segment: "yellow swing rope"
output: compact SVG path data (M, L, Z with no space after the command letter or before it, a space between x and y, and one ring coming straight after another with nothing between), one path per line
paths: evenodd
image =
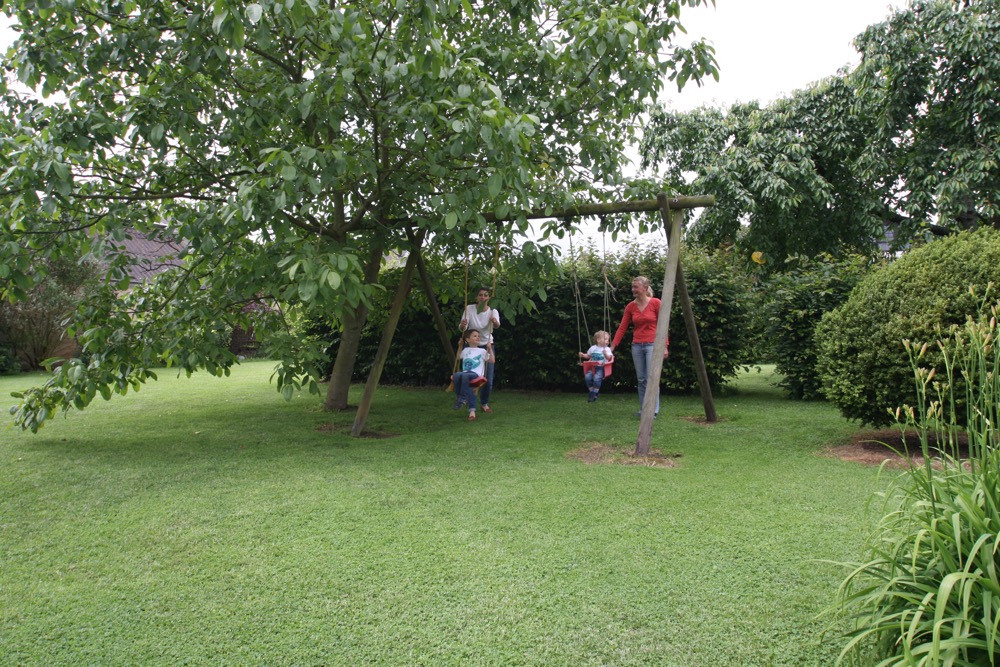
M578 333L578 345L583 353L583 340L580 327L580 319L582 314L584 327L588 332L588 341L591 334L586 318L586 311L580 290L577 269L577 258L574 253L572 229L569 236L573 281L573 288L576 305L576 317ZM603 282L603 330L608 331L611 323L609 287L612 287L607 273L606 228L604 216L601 216L600 228L602 232L602 265L601 270Z
M590 335L585 310L580 292L577 269L577 259L574 253L573 244L573 234L571 229L569 238L570 242L571 263L573 278L573 290L575 299L576 307L575 311L578 334L578 340L579 352L583 352L583 339L580 324L581 315L582 313L584 328L588 329L588 340Z
M490 294L490 299L494 298L496 294L498 267L500 244L499 233L495 245L495 249L493 269L493 282ZM492 341L493 319L492 314L490 314L488 326L487 347L492 349ZM493 309L491 305L491 312Z
M603 304L604 308L603 317L603 331L610 331L611 318L610 313L610 304L609 287L612 287L607 273L606 242L606 222L603 215L601 216L602 246L602 265L603 289Z
M462 351L464 348L465 335L464 337L464 330L460 338L458 350L454 359L452 372L449 380L449 384L445 391L448 392L454 391L454 381L453 377L457 370ZM470 264L469 255L469 250L467 245L465 257L465 280L463 302L462 316L464 319L468 303L469 269Z

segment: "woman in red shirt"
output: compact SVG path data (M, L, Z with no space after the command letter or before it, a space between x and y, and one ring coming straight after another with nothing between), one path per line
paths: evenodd
M652 356L661 300L654 297L650 282L645 276L639 276L633 279L631 286L634 299L626 305L623 317L611 344L612 351L617 347L630 325L634 327L632 339L632 356L637 376L640 411L643 403L648 381L648 372L652 364ZM656 386L657 396L655 414L659 413L659 385ZM668 356L668 347L664 348L664 359Z

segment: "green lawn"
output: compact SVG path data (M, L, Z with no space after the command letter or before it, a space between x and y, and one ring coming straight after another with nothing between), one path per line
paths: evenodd
M236 369L231 378L176 378L169 372L140 392L56 419L36 435L0 429L0 662L29 665L773 665L831 665L840 646L820 636L826 622L815 618L829 604L845 572L823 561L857 560L866 523L865 503L881 483L875 470L817 455L825 446L842 442L855 430L828 404L784 401L766 373L742 376L737 391L716 399L721 423L707 427L682 418L701 414L700 399L667 397L653 431L653 448L680 455L676 469L586 464L565 457L588 441L633 447L638 427L634 394L608 395L589 405L583 386L578 394L496 392L493 414L470 424L443 390L380 388L367 426L399 437L351 439L347 432L354 415L323 413L316 397L303 396L286 403L268 383L272 362L252 362ZM28 385L23 377L0 379L0 396Z

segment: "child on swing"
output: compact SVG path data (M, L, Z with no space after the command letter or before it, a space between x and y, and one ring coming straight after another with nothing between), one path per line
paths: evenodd
M588 402L596 402L605 374L605 364L613 362L613 355L609 344L610 336L608 332L602 330L595 333L592 339L594 343L586 353L580 351L579 356L585 362L595 362L586 368L585 381L589 391Z
M464 405L469 406L468 421L476 421L476 398L473 388L484 382L487 363L496 363L491 343L484 348L479 347L481 333L477 330L469 328L464 332L464 344L459 356L462 368L452 376L456 398L453 408L457 410Z

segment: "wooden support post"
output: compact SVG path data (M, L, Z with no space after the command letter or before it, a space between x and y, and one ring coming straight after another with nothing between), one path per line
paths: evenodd
M413 243L391 306L390 311L375 358L360 401L351 433L355 437L360 436L364 429L374 394L387 358L392 339L402 311L412 280L413 272L419 256L419 251L425 236L425 231L421 229Z
M714 423L717 419L707 370L699 340L696 323L682 267L679 262L677 269L677 288L686 327L689 344L702 398L707 422Z
M451 367L455 360L455 351L452 346L447 327L442 315L440 308L435 296L433 286L422 257L422 253L418 253L417 260L417 267L422 283L443 349L448 367Z
M640 425L635 454L640 457L649 454L652 429L660 383L673 296L679 262L680 237L684 216L683 211L671 211L667 195L662 193L658 195L661 215L668 235L668 252L654 344L651 367L647 371L647 386L640 416Z

